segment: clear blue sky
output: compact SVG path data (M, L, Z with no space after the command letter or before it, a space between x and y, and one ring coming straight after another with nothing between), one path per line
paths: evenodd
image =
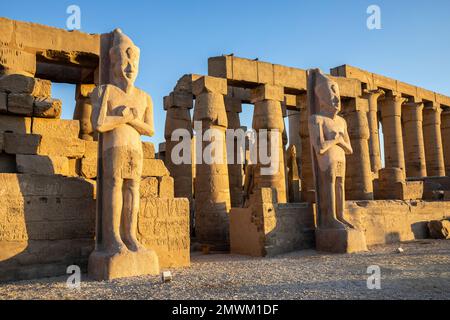
M419 1L389 0L304 1L300 0L284 1L240 0L216 1L212 0L144 1L131 0L123 1L86 1L82 0L64 1L45 0L35 1L16 0L2 6L1 15L8 18L34 22L64 28L67 20L66 8L72 4L80 5L82 14L82 31L90 33L104 33L119 27L132 38L141 49L140 74L136 84L152 95L154 101L156 134L152 140L156 143L163 141L165 115L162 106L162 98L172 90L178 78L185 73L207 74L207 58L228 53L300 68L319 67L327 71L332 67L344 64L349 64L445 94L450 96L450 0ZM53 96L63 99L63 118L71 118L74 105L74 88L70 86L55 85ZM371 3L381 7L382 30L370 30L366 28L367 8ZM243 125L250 126L252 110L248 106L242 117Z

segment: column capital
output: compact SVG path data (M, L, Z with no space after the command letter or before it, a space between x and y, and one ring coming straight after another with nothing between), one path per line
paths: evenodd
M385 95L385 91L381 89L377 88L379 89L371 90L365 89L363 92L363 98L370 99L368 98L377 99L380 97Z
M164 110L168 111L167 110L174 107L192 109L193 107L193 98L192 94L186 92L174 91L169 94L169 95L164 97L163 100Z
M215 93L225 95L228 93L227 79L208 76L203 76L193 82L192 89L193 95L197 96L203 93Z
M382 99L382 100L391 101L392 101L396 103L402 104L409 100L408 99L408 98L403 97L400 92L396 91L389 91L385 93Z
M433 102L429 103L426 103L424 109L423 108L424 120L424 126L435 125L440 125L441 123L441 114L442 110L439 104Z
M418 102L408 101L408 102L402 105L402 119L404 122L413 121L423 121L423 113L424 103L422 102Z
M281 102L283 102L285 98L284 93L284 88L280 86L271 85L267 84L264 84L259 86L252 90L251 95L251 102L253 103L257 103L266 100L273 100Z

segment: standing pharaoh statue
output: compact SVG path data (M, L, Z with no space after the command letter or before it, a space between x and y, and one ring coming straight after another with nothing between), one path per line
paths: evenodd
M97 199L100 203L97 207L97 220L96 247L89 259L89 276L95 279L102 280L148 274L159 274L158 258L154 251L145 248L137 241L137 221L140 208L140 185L143 162L143 155L141 135L153 136L154 132L153 121L153 108L150 96L143 91L135 87L134 83L137 76L140 51L129 38L119 30L115 30L112 34L112 45L109 51L110 70L109 77L109 83L98 86L91 95L93 106L92 120L93 128L100 134L99 145L99 173Z
M338 84L326 76L318 69L308 70L308 89L309 129L314 170L317 210L316 248L321 251L344 252L366 251L365 235L355 228L344 219L345 205L345 186L346 156L353 153L348 133L345 119L338 115L341 109L340 94Z

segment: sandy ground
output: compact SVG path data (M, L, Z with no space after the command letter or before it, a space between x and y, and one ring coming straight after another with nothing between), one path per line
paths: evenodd
M252 299L443 299L450 299L450 241L438 240L424 240L402 244L403 253L397 253L398 244L372 247L368 253L345 255L331 255L319 254L313 250L301 251L283 255L273 258L253 258L241 256L220 254L203 255L196 253L192 255L192 267L173 271L173 282L162 284L160 277L141 277L104 282L89 281L83 274L80 290L69 290L66 285L67 277L52 278L4 284L0 284L0 299L166 299ZM368 290L367 285L368 274L366 269L372 265L380 266L381 273L381 289Z

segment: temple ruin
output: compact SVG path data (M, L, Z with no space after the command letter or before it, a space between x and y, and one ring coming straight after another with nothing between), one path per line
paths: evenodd
M226 55L208 59L208 75L184 74L164 99L164 106L153 106L166 110L165 140L156 152L153 143L143 142L143 164L138 222L138 239L146 247L156 251L161 268L189 267L191 250L217 251L256 256L266 256L315 247L316 213L316 189L314 181L310 137L308 129L307 70ZM77 264L86 269L89 255L94 250L98 149L98 137L91 124L92 104L90 95L106 76L99 67L101 60L109 59L103 49L110 40L110 34L88 34L0 18L0 193L3 197L0 212L0 281L36 278L65 274L67 266ZM347 157L345 194L346 200L345 219L363 233L368 246L430 237L429 222L450 219L450 97L344 64L330 70L329 78L339 85L342 107L340 115L346 120L353 153ZM196 149L216 143L195 138L212 127L225 138L225 130L242 128L239 115L248 104L254 106L253 129L257 132L264 130L277 133L279 142L278 175L260 175L261 169L268 165L258 161L254 164L227 163L227 150L223 149L223 164L196 163ZM76 105L73 120L60 120L62 107L60 100L51 97L52 82L76 84ZM182 138L189 139L191 163L175 164L171 153ZM172 138L176 129L184 129L185 137ZM201 122L203 132L196 132L192 121Z

